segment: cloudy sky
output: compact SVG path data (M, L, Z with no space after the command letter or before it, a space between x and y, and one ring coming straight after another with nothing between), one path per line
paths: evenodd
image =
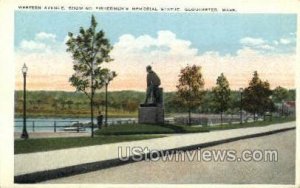
M261 78L269 81L273 88L279 85L288 88L294 88L296 37L296 15L288 14L203 14L181 13L116 13L94 12L98 25L98 29L103 29L114 47L111 55L115 61L105 65L111 69L117 71L118 77L111 83L110 90L145 90L146 85L145 80L146 76L145 67L150 64L161 78L164 89L168 91L175 91L180 69L188 65L196 64L202 67L206 89L214 86L218 76L223 72L228 79L232 90L247 86L252 76L253 71L257 70ZM15 16L15 37L16 89L21 89L22 82L21 68L24 62L29 66L28 79L28 89L33 90L61 90L74 91L73 87L69 85L68 79L73 72L72 67L72 60L69 54L65 51L68 31L77 34L80 26L87 28L90 24L91 12L28 12L16 11Z

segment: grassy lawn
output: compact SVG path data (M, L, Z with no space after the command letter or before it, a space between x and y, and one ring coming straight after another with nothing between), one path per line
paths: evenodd
M282 123L291 121L295 121L295 117L288 117L286 118L275 118L271 121L260 121L248 123L238 124L229 124L210 126L203 127L199 126L173 125L168 124L160 125L131 124L116 125L101 129L96 131L96 135L98 135L93 138L87 137L79 137L57 138L45 138L22 140L15 140L15 154L36 152L53 150L69 148L89 146L128 141L140 140L147 139L163 137L162 135L152 135L155 134L163 134L186 133L192 133L213 131L231 129L252 127L265 126L278 123Z
M98 135L124 135L147 134L159 134L190 133L205 132L219 130L231 129L251 127L266 126L271 124L282 123L291 121L295 121L295 117L288 117L286 118L275 118L274 117L272 121L259 121L240 124L227 124L211 126L207 126L203 127L199 126L175 125L168 124L156 125L134 124L128 124L116 125L101 129L96 131L97 136Z
M206 132L209 130L206 128L202 128L200 129L196 127L192 127L176 125L166 124L157 125L141 124L123 124L121 125L116 125L101 129L96 131L97 136L98 135L123 135L144 134L169 134L180 133L199 132Z
M266 126L274 124L284 123L286 122L295 121L295 117L273 117L272 121L267 120L265 121L261 121L251 122L240 124L232 124L218 125L210 127L210 131L218 130L233 129L240 128L255 127Z
M15 140L15 144L14 148L15 154L26 153L38 152L45 151L53 150L70 148L97 145L112 143L128 141L131 141L147 139L163 137L164 136L158 135L126 135L124 136L95 136L94 138L88 137L78 137L56 138L43 138L23 140Z

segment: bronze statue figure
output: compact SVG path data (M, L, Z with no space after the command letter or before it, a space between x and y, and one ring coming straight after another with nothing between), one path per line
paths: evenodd
M161 83L160 79L157 74L153 71L151 66L150 65L146 67L146 71L148 72L147 77L147 87L146 98L144 104L148 104L148 101L151 97L152 99L152 104L157 104L161 102L159 90L159 87Z

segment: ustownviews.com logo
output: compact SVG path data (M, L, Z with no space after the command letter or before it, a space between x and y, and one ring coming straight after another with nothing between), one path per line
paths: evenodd
M252 150L248 149L239 152L233 149L204 149L198 148L195 150L188 151L178 150L172 150L162 151L153 149L151 150L147 147L143 147L136 146L132 147L118 147L118 158L122 161L129 161L127 160L140 161L144 160L147 161L172 161L179 162L188 161L211 162L248 162L252 161L257 162L278 162L278 154L277 150L267 149L269 150L262 150L256 149Z

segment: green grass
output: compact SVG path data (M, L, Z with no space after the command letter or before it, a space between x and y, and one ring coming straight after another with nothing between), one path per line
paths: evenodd
M260 121L248 123L238 124L228 124L202 127L200 126L172 125L169 124L161 125L130 124L116 125L105 128L96 131L96 135L100 135L93 138L87 137L80 137L58 138L45 138L22 140L15 140L15 154L36 152L53 150L87 146L129 141L148 139L155 138L164 137L161 135L152 135L155 134L163 134L186 133L192 133L212 131L232 129L241 128L253 127L266 126L273 124L295 121L295 117L288 117L284 118L275 118L271 121Z
M43 138L23 140L15 140L15 144L14 148L15 154L37 152L54 150L70 148L89 146L96 145L100 145L104 144L121 142L148 139L164 137L160 135L128 135L126 136L95 136L94 138L88 137L77 137L55 138Z
M273 117L272 121L267 120L265 121L261 121L251 122L240 124L229 124L219 125L213 126L209 128L210 131L219 130L233 129L240 128L255 127L266 126L274 124L284 123L286 122L295 121L295 117Z
M205 132L208 130L205 128L201 128L201 129L193 127L175 125L167 124L156 125L144 124L123 124L121 125L116 125L101 129L96 131L97 136L98 135L124 135L145 134L167 134L197 132Z
M198 126L176 125L166 124L158 125L136 124L128 124L116 125L101 129L96 131L97 136L98 135L124 135L147 134L160 134L189 133L206 132L211 131L231 129L242 128L252 127L265 126L272 124L281 123L292 121L295 121L295 117L289 117L285 118L275 118L274 117L272 121L265 120L267 121L259 121L240 124L227 124L211 126L204 126L206 127Z

